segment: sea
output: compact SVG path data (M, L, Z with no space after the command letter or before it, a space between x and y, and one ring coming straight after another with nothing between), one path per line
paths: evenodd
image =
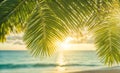
M0 73L61 73L68 72L81 71L97 69L108 69L110 68L106 66L102 63L100 61L95 51L87 51L73 50L69 50L57 52L51 56L49 57L43 57L45 58L40 57L36 57L32 56L30 52L25 50L23 51L8 50L4 51L6 50L1 50L0 53ZM116 67L112 67L115 68L120 68L119 66L114 66Z

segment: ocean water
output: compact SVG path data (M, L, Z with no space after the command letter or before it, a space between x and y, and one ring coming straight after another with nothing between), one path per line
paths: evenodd
M31 55L28 51L0 51L0 73L60 73L64 72L79 71L95 69L106 68L108 68L102 64L97 57L96 53L94 52L96 51L75 51L71 50L73 51L64 51L55 53L53 56L45 58L42 58L42 59L39 57L36 58L32 56Z

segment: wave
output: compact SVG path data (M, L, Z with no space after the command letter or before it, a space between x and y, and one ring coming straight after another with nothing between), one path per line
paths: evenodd
M0 69L9 69L22 68L33 68L46 67L55 67L59 66L63 67L74 66L99 66L101 65L89 64L90 65L82 64L67 64L63 65L55 64L42 64L36 63L38 64L0 64Z

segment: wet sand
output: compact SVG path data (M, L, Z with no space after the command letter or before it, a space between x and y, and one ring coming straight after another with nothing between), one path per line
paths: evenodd
M112 70L92 70L86 71L82 71L70 72L68 73L120 73L120 69L116 69Z

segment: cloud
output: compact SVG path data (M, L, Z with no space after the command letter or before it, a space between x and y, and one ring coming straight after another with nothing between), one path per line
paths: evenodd
M19 45L23 45L25 44L21 41L16 41L12 44L14 44L17 45L15 44Z
M22 34L17 34L19 35L13 35L7 36L7 39L5 43L7 44L20 45L24 45L24 44L22 40L23 36Z
M9 36L8 35L7 40L22 40L22 36L17 35L15 36Z
M19 34L16 35L14 34L7 36L7 39L5 43L0 43L0 50L26 50L25 46L23 40L22 42L23 35Z

